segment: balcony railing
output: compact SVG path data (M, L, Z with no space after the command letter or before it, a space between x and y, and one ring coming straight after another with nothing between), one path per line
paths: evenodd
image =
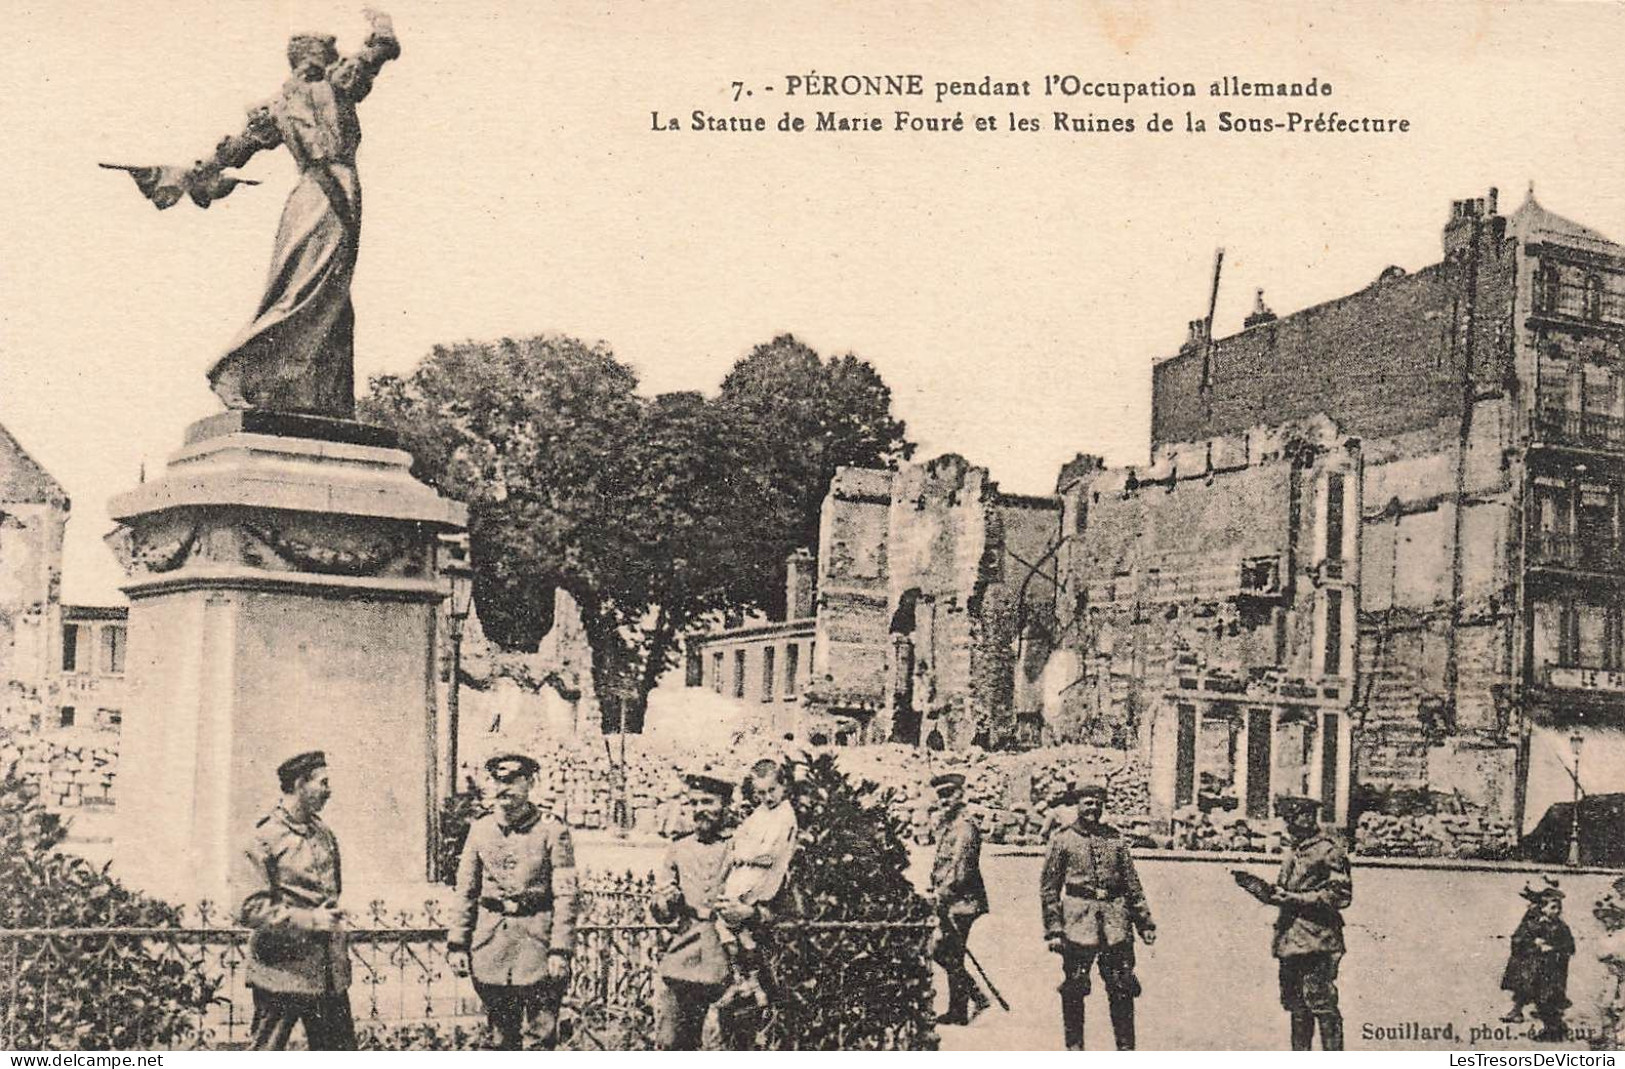
M1625 451L1625 420L1608 414L1588 412L1548 405L1536 408L1534 420L1534 438L1542 443L1610 451Z
M1540 531L1532 533L1526 543L1526 559L1531 566L1557 568L1615 574L1625 573L1625 548L1616 540Z

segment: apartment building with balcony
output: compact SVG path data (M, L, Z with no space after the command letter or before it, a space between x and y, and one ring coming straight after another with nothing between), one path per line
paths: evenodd
M1555 803L1571 798L1578 752L1593 753L1577 773L1587 791L1606 791L1601 773L1625 755L1625 684L1621 645L1625 579L1621 503L1625 482L1625 248L1541 205L1532 190L1510 217L1498 212L1497 195L1455 202L1443 232L1443 259L1412 273L1392 266L1357 293L1279 318L1261 307L1240 333L1216 339L1206 321L1193 322L1184 348L1154 368L1153 450L1322 414L1358 447L1358 501L1349 514L1357 535L1356 653L1344 676L1352 691L1354 779L1374 792L1400 788L1496 814L1527 830Z

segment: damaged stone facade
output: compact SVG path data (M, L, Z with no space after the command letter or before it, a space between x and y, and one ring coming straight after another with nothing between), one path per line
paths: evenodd
M1180 354L1158 364L1154 373L1153 450L1165 455L1171 443L1234 435L1258 424L1323 416L1358 444L1357 497L1346 518L1357 544L1357 659L1353 670L1354 776L1375 808L1384 793L1424 794L1450 811L1481 813L1525 830L1572 791L1568 734L1583 747L1616 747L1625 728L1625 677L1620 670L1625 557L1621 552L1621 499L1625 478L1625 249L1539 206L1532 192L1512 216L1499 215L1496 196L1456 202L1443 232L1443 260L1411 275L1392 267L1361 292L1284 317L1260 316L1242 333L1215 341L1198 322Z
M984 470L953 454L889 471L842 468L835 475L822 512L813 679L803 699L808 710L852 720L861 741L897 741L940 749L1010 745L1024 734L1021 701L1037 692L1034 684L1048 655L1054 620L1053 552L1057 543L1059 512L1054 499L1003 495Z
M1206 441L1160 445L1146 468L1107 469L1085 456L1066 466L1059 482L1065 538L1059 553L1059 646L1044 672L1044 723L1052 740L1113 746L1149 755L1151 813L1162 818L1188 806L1268 819L1273 796L1285 793L1319 796L1334 813L1347 810L1351 746L1350 722L1359 559L1360 444L1323 417Z
M61 572L65 531L70 505L63 488L0 426L0 727L16 731L37 730L54 722L62 635Z

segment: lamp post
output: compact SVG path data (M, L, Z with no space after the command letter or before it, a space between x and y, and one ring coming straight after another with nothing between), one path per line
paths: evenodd
M459 721L460 675L461 648L465 624L470 612L473 574L467 534L441 535L440 572L446 576L449 586L448 616L451 647L446 706L448 738L447 747L447 784L448 798L459 791L459 772L458 753L460 726Z
M1584 737L1576 730L1569 739L1574 760L1573 775L1573 803L1568 861L1568 866L1578 866L1580 862L1579 825L1582 793L1580 777L1580 761Z

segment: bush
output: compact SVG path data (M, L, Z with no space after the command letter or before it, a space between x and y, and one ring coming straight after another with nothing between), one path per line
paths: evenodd
M764 946L773 999L759 1036L760 1044L771 1049L853 1050L868 1049L935 1049L932 967L928 955L929 934L917 927L818 928L797 926L808 921L930 922L931 904L908 881L907 824L891 806L890 791L882 792L870 781L855 785L837 770L832 755L792 764L793 799L802 833L780 903L783 924L773 929Z
M160 937L34 936L8 936L4 957L17 971L0 989L0 1015L8 1048L100 1050L181 1046L200 1039L198 1022L221 984L221 975L196 957L197 949ZM49 929L114 927L179 928L182 922L179 909L129 890L81 858L55 852L66 832L56 817L43 811L32 784L17 776L14 762L0 782L0 929Z

